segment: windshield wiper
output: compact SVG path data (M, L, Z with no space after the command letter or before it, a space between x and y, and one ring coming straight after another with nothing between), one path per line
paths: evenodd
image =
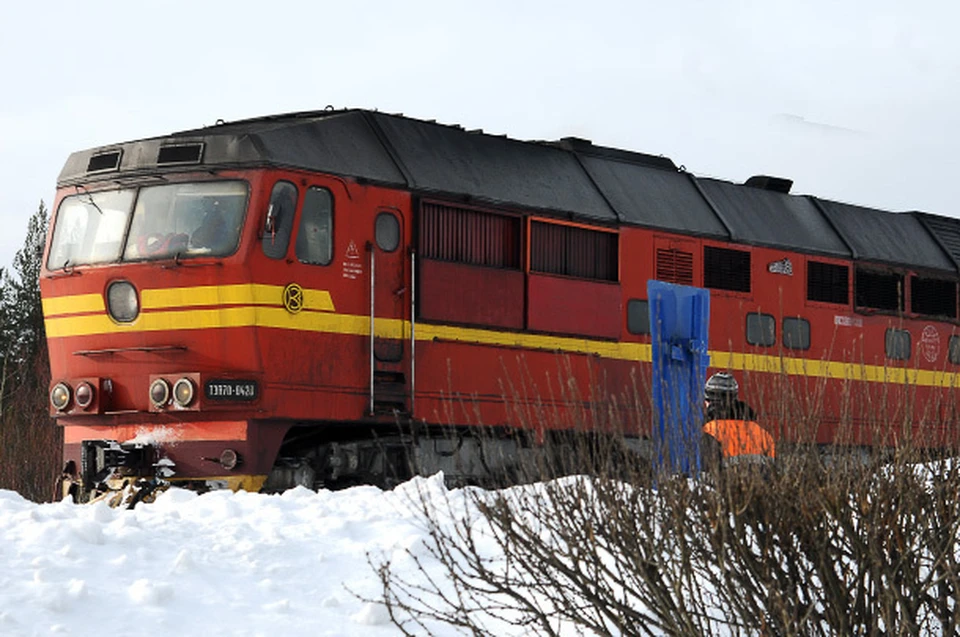
M104 214L102 210L93 198L91 193L83 186L78 184L75 187L78 193L82 191L87 197L90 205L91 205L103 216Z
M59 278L69 276L79 275L83 273L77 270L75 265L71 265L68 258L61 267L60 270L62 272L55 274L51 275L51 278Z

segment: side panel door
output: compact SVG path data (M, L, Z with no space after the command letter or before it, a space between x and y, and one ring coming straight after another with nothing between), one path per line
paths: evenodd
M378 363L399 363L403 361L405 348L403 324L408 314L408 292L406 286L406 266L408 257L404 249L403 222L400 211L392 208L381 208L375 213L373 233L374 238L373 251L375 325L374 356Z
M405 322L409 319L411 294L407 287L409 255L405 248L404 221L401 211L396 207L381 206L376 208L373 220L373 241L370 246L371 254L371 289L373 304L371 310L374 321L374 334L371 344L371 411L373 415L392 415L409 412L409 393L411 384L410 347L406 340Z

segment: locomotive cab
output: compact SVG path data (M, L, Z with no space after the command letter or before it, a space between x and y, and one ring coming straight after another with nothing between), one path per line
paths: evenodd
M145 480L182 481L192 486L258 489L266 482L285 436L310 440L309 453L322 456L329 476L365 472L357 450L340 443L357 435L349 426L363 421L394 427L397 414L408 414L407 364L410 349L403 341L403 322L409 319L409 265L402 208L409 205L409 195L387 193L331 176L275 168L190 173L158 171L104 182L98 175L60 188L41 277L51 361L50 412L65 429L65 491L82 492ZM317 482L316 470L289 469L289 459L268 486L276 489Z
M40 279L52 372L50 411L64 429L65 491L88 492L111 480L119 483L177 475L186 478L224 478L225 467L243 457L246 413L258 400L261 371L249 329L233 338L203 328L228 321L231 297L249 296L249 278L242 264L253 240L249 212L258 177L250 174L156 174L105 182L95 177L60 189ZM177 442L199 437L207 447L182 458L173 450ZM228 475L225 483L240 486L245 481Z

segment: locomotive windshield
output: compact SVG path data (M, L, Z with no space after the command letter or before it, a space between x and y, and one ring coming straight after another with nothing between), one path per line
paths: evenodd
M230 255L237 249L248 197L247 183L240 181L184 183L96 192L81 192L63 200L58 210L47 266L49 270L72 266L126 261Z

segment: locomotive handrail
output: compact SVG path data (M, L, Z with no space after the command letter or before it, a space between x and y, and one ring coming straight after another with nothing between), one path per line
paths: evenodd
M141 352L148 353L178 351L187 351L187 347L183 345L169 345L167 346L145 346L86 350L80 350L73 352L73 356L87 356L110 355L127 352Z
M217 260L214 261L192 261L183 262L180 258L180 254L178 251L172 260L166 259L159 261L161 269L170 269L184 267L207 267L212 266L223 267L223 257L211 257Z
M416 352L415 340L416 312L416 255L415 251L411 249L410 270L411 283L410 284L411 294L410 313L410 371L410 414L412 418L415 413L415 406L416 370L415 366Z
M370 254L370 319L369 328L370 332L369 371L369 414L373 416L375 409L374 362L375 340L375 248L372 242L367 242L367 247Z

